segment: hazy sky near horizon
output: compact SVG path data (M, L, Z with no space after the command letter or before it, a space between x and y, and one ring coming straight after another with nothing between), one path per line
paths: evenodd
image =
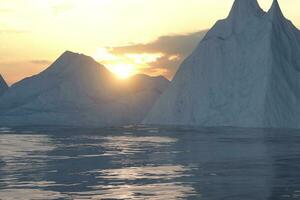
M103 63L111 70L127 76L136 73L147 73L151 75L164 75L171 78L183 58L192 51L204 34L203 30L209 29L218 19L226 18L234 0L109 0L0 0L0 71L10 84L23 78L37 73L44 69L62 53L66 50L83 53L92 56L98 61ZM300 0L278 0L286 17L293 21L296 26L300 27ZM264 10L268 10L273 0L258 0Z

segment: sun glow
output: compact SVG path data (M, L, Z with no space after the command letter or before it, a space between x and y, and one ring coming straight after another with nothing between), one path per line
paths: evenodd
M194 41L183 37L176 37L176 35L186 35L211 28L216 21L227 17L234 0L176 0L150 0L146 1L136 0L89 0L85 1L79 0L0 0L0 72L10 84L14 83L24 78L38 73L45 69L50 64L37 63L32 60L46 60L51 63L63 52L67 49L76 52L92 55L97 51L95 60L109 68L117 63L119 69L121 65L133 64L135 73L122 69L123 78L127 74L145 73L149 75L164 75L171 78L178 68L174 69L174 62L185 56L187 51L192 51ZM299 0L278 0L285 16L293 22L298 28L300 27ZM268 10L273 0L258 0L264 11ZM123 47L129 46L129 49L123 48L118 52L114 52L112 47ZM160 58L159 51L166 55ZM150 61L159 60L159 65ZM164 57L168 55L169 60Z
M109 48L98 48L94 54L94 58L99 62L104 65L112 72L117 75L120 79L124 79L129 78L129 77L142 72L143 70L151 67L151 64L164 56L164 54L160 53L129 53L125 54L121 53L115 53Z
M95 53L93 57L102 64L106 66L109 70L115 74L121 79L125 79L135 74L137 69L135 65L131 63L119 56L113 54L106 48L98 48Z
M109 64L105 65L110 69L110 71L117 75L120 79L124 79L128 78L133 75L136 74L136 69L134 65L130 64Z
M157 61L159 58L163 57L163 54L161 53L155 53L151 54L147 53L143 53L139 54L125 54L126 57L130 59L137 64L143 65Z

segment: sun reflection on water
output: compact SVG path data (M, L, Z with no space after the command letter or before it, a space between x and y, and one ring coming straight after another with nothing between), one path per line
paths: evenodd
M95 191L90 192L72 193L72 197L76 199L111 199L142 200L146 199L157 200L164 200L168 199L173 200L180 199L184 199L188 196L194 194L193 188L182 185L182 183L157 183L153 184L139 185L134 185L124 184L119 186L117 185L106 186L102 185L91 187Z
M181 199L190 195L196 194L192 186L184 184L177 180L177 178L181 178L185 176L189 176L187 171L191 170L190 168L178 165L171 165L167 166L156 166L136 167L132 167L117 169L111 169L96 171L87 172L101 179L104 179L111 183L108 185L102 185L92 186L93 191L91 192L73 193L74 197L86 198L92 196L96 199L131 199L138 200L147 198L152 199L158 200L165 199ZM134 182L140 181L143 180L144 184L135 184Z
M75 193L71 194L76 198L89 199L90 195L95 199L150 199L158 200L161 199L181 199L190 195L193 195L195 192L192 186L187 184L183 184L180 180L182 178L190 175L191 168L180 165L146 165L138 161L144 160L141 162L152 162L151 157L159 159L161 158L156 154L171 154L170 149L163 149L169 147L176 143L177 139L169 137L151 136L141 136L128 135L124 136L111 136L102 138L104 143L100 144L105 148L104 156L111 156L113 163L122 163L123 167L119 168L102 169L86 172L86 174L91 175L104 182L109 184L101 184L91 187L94 191ZM147 153L146 161L138 155ZM124 167L128 165L130 167Z
M182 179L191 175L191 167L171 163L174 156L172 146L178 142L176 138L160 136L153 136L151 130L147 130L145 135L125 134L117 135L113 134L99 135L80 135L64 136L34 135L25 134L21 135L15 134L0 134L0 198L4 197L9 200L14 199L35 199L39 200L46 199L151 199L157 200L162 199L181 199L195 194L194 188L189 183L184 183Z
M125 155L140 153L149 150L149 147L156 148L158 148L171 145L177 141L176 139L167 137L145 136L116 136L112 137L104 137L104 143L102 144L105 148L106 150L105 155L118 155L127 154Z

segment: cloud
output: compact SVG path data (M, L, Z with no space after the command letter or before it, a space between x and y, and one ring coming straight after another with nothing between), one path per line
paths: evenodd
M206 34L207 30L203 31L201 31L189 34L181 35L176 35L162 36L160 37L156 40L152 42L145 44L135 44L126 46L114 47L112 52L117 53L127 53L146 52L150 53L163 52L170 55L177 55L175 54L185 55L189 54L196 46L199 42L204 36Z
M170 79L173 77L182 61L189 55L190 55L195 48L205 35L207 31L206 30L189 34L181 35L175 35L163 36L152 42L144 44L134 44L125 46L113 47L108 48L108 50L111 54L116 56L133 55L144 55L148 54L153 55L162 55L153 60L151 60L147 63L148 67L141 68L141 73L146 73L154 75L160 75L161 72L163 75Z
M50 65L52 62L48 60L32 60L30 61L32 64L43 65Z

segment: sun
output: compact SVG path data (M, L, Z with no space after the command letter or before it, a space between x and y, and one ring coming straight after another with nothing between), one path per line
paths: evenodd
M126 57L118 55L112 54L108 48L98 48L94 54L94 58L105 66L120 79L126 79L133 75L137 73L139 67L136 63Z
M159 52L157 53L113 53L113 48L103 47L102 48L98 48L95 52L93 56L93 58L101 63L105 66L119 78L122 79L126 79L136 74L141 73L144 69L149 68L150 68L150 64L156 62L156 61L164 56L164 54ZM176 60L176 57L172 58Z
M132 64L127 64L123 63L125 64L111 64L108 66L111 71L115 74L121 79L126 79L135 74L136 73L136 69L134 65Z

